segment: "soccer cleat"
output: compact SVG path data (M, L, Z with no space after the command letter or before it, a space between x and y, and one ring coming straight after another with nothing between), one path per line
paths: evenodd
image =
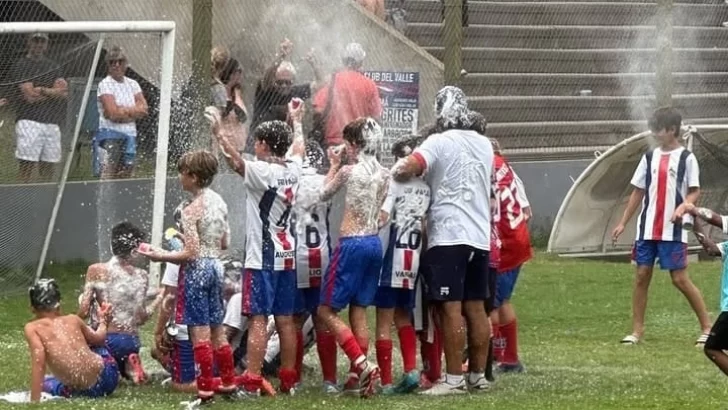
M368 398L375 394L376 386L380 379L380 368L372 362L366 361L359 366L363 365L363 368L360 368L359 377L360 396L363 398Z
M496 367L496 373L521 373L525 372L525 367L519 362L512 364L499 363Z
M261 390L249 391L241 387L227 393L220 393L221 396L230 401L240 401L257 398L261 395Z
M450 384L443 380L440 380L429 389L419 393L423 395L433 396L454 395L465 394L468 392L465 380L463 380L459 383L455 385Z
M421 372L420 375L419 382L420 390L424 391L425 390L429 389L433 386L433 382L431 381L430 380L424 372Z
M395 387L395 392L398 394L407 394L412 392L416 390L419 386L420 377L417 369L405 374Z
M341 393L342 392L340 388L337 385L327 381L324 381L322 387L322 392L327 395L336 395Z
M485 392L490 391L492 386L490 382L484 377L480 377L475 383L471 383L468 376L467 378L468 382L467 383L468 390L472 392Z
M355 373L349 373L348 378L343 387L343 393L347 395L353 395L360 396L359 376Z
M389 384L390 385L381 386L380 394L385 395L392 395L396 394L395 388L393 385Z
M133 383L137 385L145 383L147 380L147 376L142 366L140 358L138 354L133 353L128 356L128 363L131 368L132 378Z
M184 410L195 410L214 404L214 396L200 397L198 396L193 399L194 400L181 402L180 404Z

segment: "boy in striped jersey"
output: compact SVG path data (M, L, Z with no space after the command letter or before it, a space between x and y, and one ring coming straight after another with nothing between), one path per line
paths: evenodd
M631 181L634 188L620 221L613 231L612 238L616 242L641 202L642 208L637 225L636 239L633 249L633 258L637 265L632 302L632 333L621 340L622 344L637 344L643 336L647 295L655 261L658 257L662 270L669 270L673 284L684 294L698 318L703 333L697 340L698 345L704 344L711 327L706 307L700 292L687 275L687 232L683 230L682 221L686 206L696 203L700 194L699 169L696 157L681 145L678 139L681 126L681 115L673 108L659 108L649 120L649 127L660 145L643 155Z
M384 258L375 304L377 308L376 325L376 357L381 370L382 394L409 393L418 387L419 373L416 369L416 333L410 318L415 302L415 289L424 232L424 218L430 204L431 194L429 186L420 178L414 178L404 183L390 182L386 199L380 211L380 226L391 220L389 242ZM403 362L404 375L396 385L392 385L392 341L390 332L393 321L398 331ZM410 154L417 146L421 140L416 135L400 139L393 144L392 152L396 159L403 158Z
M319 172L324 167L324 152L316 142L308 141L306 145L306 153L301 177L294 207L296 246L296 260L298 289L297 320L298 325L296 366L299 382L301 378L304 352L304 335L303 328L307 317L311 315L315 329L316 343L323 375L323 393L338 393L336 373L336 337L317 316L322 276L329 264L331 249L329 230L329 216L331 209L331 201L318 201L320 191L324 188L325 176Z
M248 344L247 355L248 365L242 390L250 396L259 396L263 382L262 369L267 341L267 316L274 314L281 345L280 390L287 394L293 394L297 378L295 367L296 351L296 326L293 318L296 298L295 243L290 231L290 215L301 172L304 144L301 123L303 112L301 103L296 110L289 103L289 115L294 124L295 134L287 124L281 121L269 121L261 124L253 131L254 145L257 161L249 161L242 158L230 141L230 137L220 125L220 116L213 112L209 113L213 124L213 131L232 169L242 176L247 190L246 207L246 251L245 270L243 276L242 313L249 317Z

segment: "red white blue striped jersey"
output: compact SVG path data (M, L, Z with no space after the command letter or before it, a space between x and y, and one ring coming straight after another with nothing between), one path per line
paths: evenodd
M245 269L278 271L295 269L295 242L290 229L290 215L301 172L301 157L293 157L283 164L271 163L264 161L245 161L245 174L244 181L247 189L246 210L246 252Z
M631 181L632 185L645 191L642 207L637 223L636 240L649 240L672 241L687 243L687 232L682 229L681 223L673 224L670 220L676 208L684 201L689 188L699 188L699 168L696 156L683 147L666 152L658 147L646 153L642 157Z
M319 193L323 188L326 176L317 174L309 175L304 174L301 178L294 211L295 217L294 232L296 239L296 264L298 288L303 289L320 287L323 274L329 265L331 246L329 218L331 205L329 201L311 203L316 198L305 198L312 193Z
M380 286L396 288L414 289L419 266L420 254L422 247L423 222L430 205L431 197L430 187L422 179L414 178L409 181L400 183L394 181L390 182L388 194L381 211L388 212L391 221L389 243L385 253L380 281Z

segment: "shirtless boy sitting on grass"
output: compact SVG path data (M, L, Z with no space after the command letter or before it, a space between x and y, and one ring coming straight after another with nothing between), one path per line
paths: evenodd
M62 315L60 311L61 294L58 286L52 278L39 281L29 289L30 302L35 319L25 325L24 332L30 350L31 366L31 402L39 402L43 392L56 396L96 398L111 395L117 386L119 376L116 362L105 347L107 321L111 306L103 303L98 312L100 324L96 331L86 325L81 318L75 315ZM53 375L45 377L46 365Z

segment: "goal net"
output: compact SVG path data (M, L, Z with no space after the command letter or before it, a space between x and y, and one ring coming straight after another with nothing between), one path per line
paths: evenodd
M143 228L153 242L160 243L163 229L167 142L170 107L174 22L69 22L65 23L0 23L0 49L4 57L0 62L0 139L0 210L0 294L24 291L37 277L76 278L85 271L73 261L94 262L110 258L110 228L119 222L128 221Z

